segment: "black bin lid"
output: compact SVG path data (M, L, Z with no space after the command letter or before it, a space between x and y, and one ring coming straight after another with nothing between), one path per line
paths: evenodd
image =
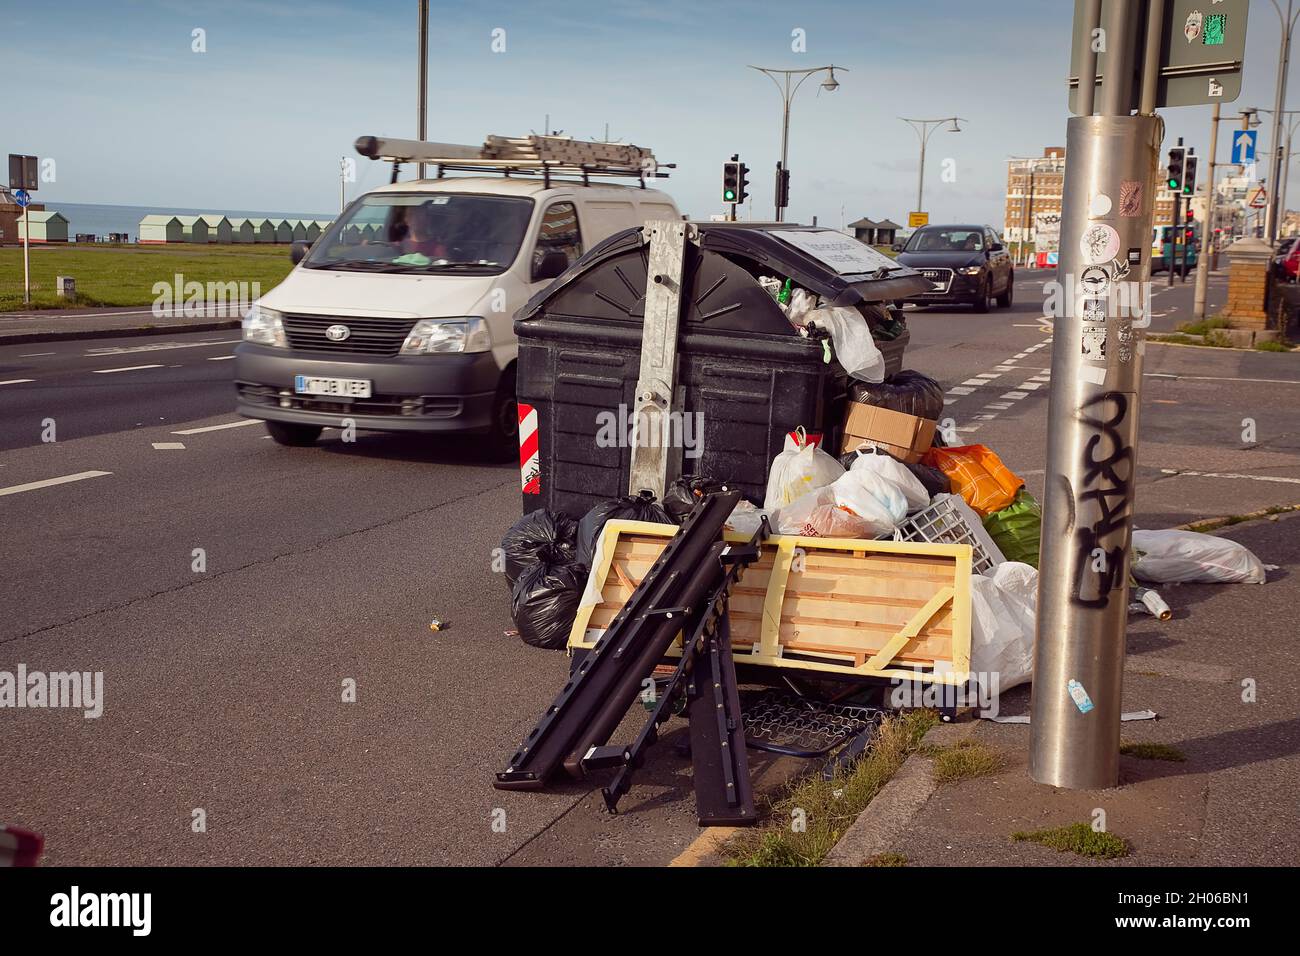
M839 307L855 307L862 303L888 302L928 291L932 284L917 271L841 233L823 228L783 223L698 223L691 223L698 230L698 251L687 264L692 274L714 274L728 262L742 260L754 263L757 273L789 280ZM641 226L615 234L591 249L551 284L534 295L515 318L522 323L557 308L568 313L581 303L600 311L603 306L593 300L592 293L607 303L629 299L621 313L634 318L643 304L644 272L627 269L628 255L645 258ZM794 331L754 279L745 277L750 288L738 290L737 304L748 303L749 314L741 328L790 334ZM612 265L619 281L606 290L587 289L589 275L609 273ZM735 327L730 316L710 322L708 313L693 318L719 328Z

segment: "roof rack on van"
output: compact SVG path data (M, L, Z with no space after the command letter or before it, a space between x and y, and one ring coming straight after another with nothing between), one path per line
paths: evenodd
M675 168L675 164L659 164L650 149L628 144L576 140L570 137L532 135L524 137L489 136L482 147L367 136L359 137L354 145L358 153L369 158L393 162L393 182L401 162L417 162L438 167L436 177L441 179L446 171L500 172L507 177L512 173L540 173L548 187L552 174L581 176L584 185L589 184L589 177L636 177L644 189L646 178L667 178L667 169Z

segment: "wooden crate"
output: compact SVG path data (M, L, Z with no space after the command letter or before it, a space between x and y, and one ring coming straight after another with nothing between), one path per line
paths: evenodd
M970 662L970 604L971 548L967 545L776 536L764 543L760 560L746 569L730 598L731 633L736 662L810 671L954 684L964 683ZM592 648L675 533L673 526L631 521L609 521L604 528L588 588L598 587L600 602L581 606L569 639L570 650ZM727 541L744 542L749 538L728 532Z

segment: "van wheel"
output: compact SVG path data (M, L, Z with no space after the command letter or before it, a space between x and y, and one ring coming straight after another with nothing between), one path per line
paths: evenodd
M506 461L517 453L519 427L516 397L516 366L512 365L503 373L493 402L489 438L490 453L494 456Z
M303 447L314 444L323 430L321 426L271 421L265 421L267 430L271 438L278 444L286 446Z

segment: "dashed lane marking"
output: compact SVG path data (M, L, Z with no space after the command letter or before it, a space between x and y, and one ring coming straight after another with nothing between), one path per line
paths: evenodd
M260 420L250 419L244 419L238 421L171 432L171 434L184 436L253 425L259 424Z
M185 446L184 443L178 442L153 442L152 446L154 450L184 450Z
M232 354L228 355L218 356L212 357L208 357L207 360L212 361L219 361L232 360L235 356Z
M107 369L92 370L92 374L106 374L159 368L164 367L160 364L152 364L138 366Z
M28 378L19 379L0 381L0 386L7 385L20 384L33 382L35 380Z
M106 471L86 471L84 472L12 486L0 489L0 497L44 488L112 474Z

